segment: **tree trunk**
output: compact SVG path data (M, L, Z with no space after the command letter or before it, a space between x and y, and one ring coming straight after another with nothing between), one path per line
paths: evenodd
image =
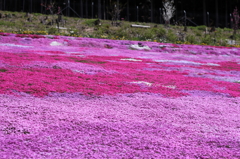
M6 7L5 0L3 2L3 10L6 10Z
M216 21L215 19L216 23L215 21L215 26L218 27L219 20L218 15L218 0L215 0L215 7L216 17Z
M15 11L17 11L17 3L19 2L15 2L15 6L13 7L15 7Z
M130 20L129 17L129 0L127 0L127 20L129 21Z
M101 0L98 0L98 19L99 19L103 18L101 16Z
M134 20L137 20L137 10L135 10L137 7L136 0L134 0L134 8L135 14L134 14L136 19Z
M72 4L73 8L74 12L76 9L76 1L71 1L73 2L73 6ZM70 5L70 7L71 7L71 6ZM76 14L76 13L75 12L75 14ZM78 17L79 17L79 16L78 15Z
M31 13L32 13L32 0L27 1L29 2L28 7L28 12Z
M0 10L2 10L2 1L0 1Z
M153 4L154 2L153 1L155 0L151 0L151 22L153 23L154 10Z
M81 7L80 5L81 11L81 18L83 18L83 0L81 0L80 3Z
M106 12L106 19L109 19L109 9L110 5L109 7L109 1L106 1L106 7L107 5Z
M24 13L25 9L25 0L23 0L23 10L22 10Z
M203 24L207 26L206 19L206 0L203 0Z
M42 3L43 5L43 0L41 0L41 15L43 12L43 8Z
M86 0L86 18L88 18L88 1Z
M228 27L228 0L225 0L225 8L226 6L225 11L225 27Z
M117 0L117 9L119 12L119 0ZM117 13L117 18L116 16L117 20L118 21L120 17L120 13Z
M104 20L106 20L106 11L105 4L106 6L105 0L103 0L103 12Z
M175 23L178 19L178 0L174 0L175 8Z
M67 10L67 16L70 16L70 8L68 7ZM70 6L70 2L71 1L67 0L67 6L69 6ZM69 2L69 3L68 4L68 2Z

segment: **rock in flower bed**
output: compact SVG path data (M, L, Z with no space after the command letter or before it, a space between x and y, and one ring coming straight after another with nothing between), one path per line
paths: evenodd
M103 39L79 38L56 36L24 36L12 34L3 34L0 38L0 116L1 120L0 137L0 152L1 158L240 158L240 87L239 83L240 77L240 49L236 48L190 45L162 44L153 42L141 42L141 46L138 41L118 41ZM134 49L130 46L139 46ZM142 46L149 49L141 49Z

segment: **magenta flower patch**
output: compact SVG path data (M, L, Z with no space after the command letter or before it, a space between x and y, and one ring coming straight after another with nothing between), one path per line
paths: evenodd
M234 48L191 45L164 44L152 42L141 42L141 46L138 41L117 41L102 39L81 38L34 35L20 35L1 33L0 42L0 142L0 152L1 158L217 158L240 158L240 58L240 48Z

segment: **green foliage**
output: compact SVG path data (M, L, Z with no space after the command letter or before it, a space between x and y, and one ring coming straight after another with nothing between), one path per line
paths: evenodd
M221 28L217 28L216 31L215 33L214 31L214 38L222 38L223 36L223 30Z
M230 28L223 28L224 31L228 31L231 32L234 31Z
M153 29L147 29L143 31L143 35L142 35L146 40L149 39L153 39L156 33L156 29L155 28Z
M144 41L149 40L144 36L139 36L137 39L140 41Z
M131 40L135 41L139 41L141 40L137 37L132 37Z
M98 19L88 19L86 20L82 23L88 26L94 26L95 25L95 21Z
M200 37L201 35L202 37L202 33L198 31L194 33L196 34L195 35Z
M0 72L7 72L7 69L0 69Z
M118 29L120 30L116 31L116 36L120 37L118 38L123 38L124 36L124 38L128 37L128 32L127 31L123 29Z
M11 27L15 26L15 23L14 22L6 21L0 21L0 25L5 26Z
M166 34L166 30L164 28L160 27L160 28L156 30L156 37L159 38L165 38L167 33Z
M104 24L103 23L102 28L109 29L110 28L110 24Z
M56 28L51 28L49 29L48 30L48 34L53 35L58 33L58 29Z
M101 20L101 25L96 25L96 19L83 19L68 17L64 17L62 18L68 21L64 27L68 29L68 33L64 32L58 33L58 29L53 27L45 29L49 26L44 25L46 24L41 24L39 19L45 15L38 13L32 13L33 17L31 22L26 21L25 12L11 12L1 11L2 14L15 14L15 16L0 19L0 30L4 30L4 32L33 34L47 34L45 33L56 35L79 36L80 33L82 37L100 38L104 38L134 40L139 40L137 41L145 40L163 42L167 42L176 43L178 39L178 33L180 29L182 33L184 33L180 41L182 43L190 43L195 44L202 43L210 45L217 45L228 46L226 39L240 40L240 34L233 35L233 29L225 28L216 28L216 32L206 33L205 34L206 26L203 25L195 27L193 26L188 26L188 32L183 32L183 26L171 26L167 28L163 27L163 25L158 25L151 23L141 23L139 22L136 24L147 25L151 26L151 28L134 28L129 26L133 23L126 21L121 21L121 26L117 27L111 25L111 21L107 20ZM56 19L57 17L53 16L49 16L49 19Z
M218 42L220 46L227 46L227 40L222 40L221 38Z
M110 26L109 24L105 24L103 25L95 28L97 29L97 34L110 34L110 28L109 30Z
M196 27L192 26L188 26L188 28L194 31L198 30Z
M44 14L38 13L33 13L34 16L42 16Z
M168 42L175 43L177 41L178 37L170 30L169 30L166 38Z
M195 36L191 35L189 35L186 37L186 41L191 42L189 43L193 44L197 43Z
M129 32L131 38L137 37L141 37L140 36L142 33L142 27L141 29L139 28L131 28L130 27Z
M211 36L207 35L206 37L201 38L201 43L209 45L212 45L213 43L213 38L212 40Z
M205 31L206 30L206 26L204 25L199 25L201 26L197 26L196 28L201 31Z
M234 34L236 35L232 35L232 39L235 40L239 40L240 39L240 35L238 34Z

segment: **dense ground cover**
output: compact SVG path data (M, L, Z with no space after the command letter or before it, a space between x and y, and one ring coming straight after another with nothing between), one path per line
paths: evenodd
M240 48L217 47L194 45L185 45L167 44L152 42L122 41L102 39L31 35L19 35L2 33L0 37L0 130L0 155L4 158L240 158Z

